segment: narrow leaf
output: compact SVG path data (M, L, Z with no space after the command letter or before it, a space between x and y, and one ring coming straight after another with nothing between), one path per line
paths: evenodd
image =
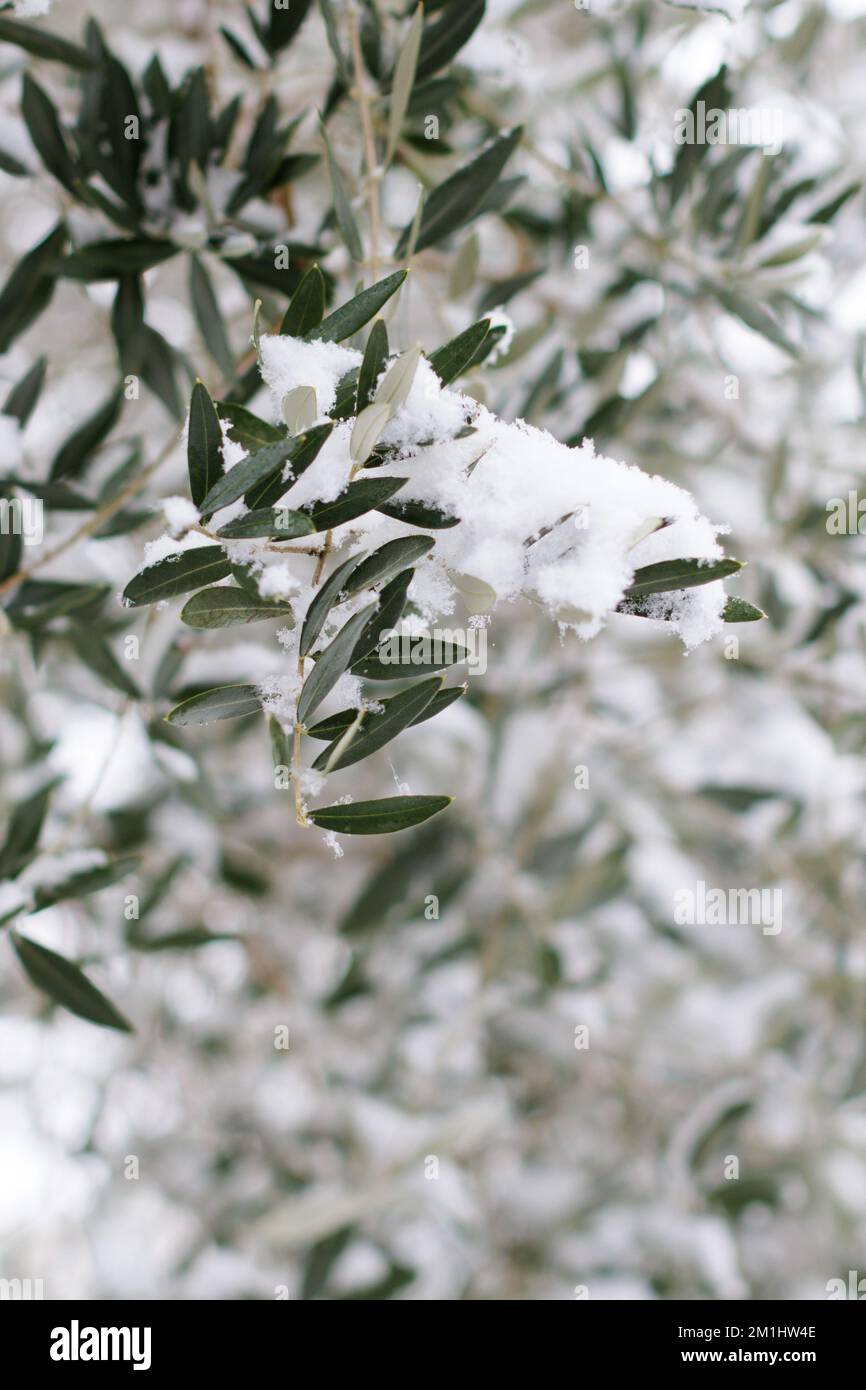
M401 286L408 272L402 268L362 292L323 320L308 336L310 340L340 342L354 334L379 312L382 307Z
M58 882L37 887L34 893L34 913L64 901L81 898L110 886L123 879L138 866L139 860L134 856L127 856L102 865L81 870Z
M188 699L175 706L165 717L168 723L182 727L253 714L261 708L261 702L255 684L231 684L203 692Z
M309 818L321 828L347 834L369 834L392 833L420 824L444 809L452 802L452 796L401 796L320 808L309 813Z
M199 591L189 599L180 614L181 620L188 626L198 629L214 629L278 618L288 627L294 626L294 617L291 607L286 604L262 599L254 600L246 589L220 585Z
M367 552L362 551L340 564L331 574L316 594L309 607L303 624L299 649L300 656L304 657L309 653L319 634L329 611L344 593L344 586L352 572L365 557Z
M490 318L483 318L431 354L428 361L445 387L454 381L472 363L490 329Z
M320 121L320 130L325 146L334 203L334 212L338 227L351 257L356 263L362 261L364 254L359 231L351 207L343 176L334 156L324 123Z
M191 254L189 280L190 298L196 321L203 343L222 373L226 382L234 381L236 375L234 358L211 280L205 267L197 256Z
M314 533L316 528L307 514L287 508L262 508L251 511L222 527L218 533L219 537L231 540L242 539L278 539L287 540Z
M395 738L421 714L440 689L443 677L436 677L416 684L385 702L382 713L366 714L353 740L330 762L343 737L339 735L334 741L316 760L312 766L317 770L336 771L361 761Z
M388 357L388 335L386 325L382 319L377 319L371 329L360 368L358 378L356 411L359 415L371 403L376 384L386 366Z
M297 716L299 723L303 724L325 698L348 667L358 636L375 609L375 605L369 605L347 621L336 636L320 655L313 670L305 681L298 703Z
M124 601L133 606L141 606L171 598L225 578L230 572L230 565L220 545L206 545L182 552L176 556L168 556L136 574L123 592Z
M472 161L457 171L431 192L425 205L415 249L420 251L439 242L469 222L480 209L485 199L498 180L506 163L523 136L522 126L496 138ZM411 232L411 226L406 226L395 249L395 256L399 259L407 246Z
M393 578L396 574L412 565L435 545L435 538L423 536L398 537L384 544L366 559L355 569L347 586L347 592L352 593Z
M207 495L224 475L224 464L222 454L222 432L214 404L207 389L201 381L197 381L191 395L187 447L188 472L192 500L198 508Z
M84 471L92 456L104 440L118 419L124 399L122 390L117 390L103 403L91 417L78 427L56 454L52 463L49 476L52 481L79 476Z
M129 1033L134 1031L133 1027L104 994L98 990L77 966L53 951L13 931L12 940L15 951L28 977L35 986L75 1015L95 1024Z
M664 561L638 568L634 574L632 582L625 591L624 598L629 599L660 592L665 592L703 585L732 575L743 567L742 562L729 557L716 560L702 560L698 558L688 558Z
M389 476L380 478L366 478L349 484L337 498L330 502L316 503L302 509L309 518L315 531L321 532L332 529L377 508L381 502L389 499L406 483L407 479Z
M384 165L386 169L390 164L397 146L414 84L423 30L424 12L420 3L415 11L410 26L400 50L395 69L391 92L388 133Z
M295 291L280 327L280 334L296 337L306 337L322 322L325 308L325 280L319 266L315 265L306 273Z

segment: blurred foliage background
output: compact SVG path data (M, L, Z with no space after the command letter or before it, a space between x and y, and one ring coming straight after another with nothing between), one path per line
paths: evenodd
M258 632L180 636L172 613L124 611L117 596L162 523L157 500L185 489L184 404L197 375L219 396L256 403L249 342L254 298L277 324L305 267L319 261L335 305L371 277L346 246L347 215L370 250L351 33L356 24L380 151L387 140L390 73L412 11L380 0L274 10L182 0L122 13L101 0L64 0L34 26L76 47L59 53L0 43L2 243L9 276L0 303L4 493L43 498L48 525L42 548L4 548L0 797L11 827L2 856L4 933L38 894L25 934L81 963L136 1029L130 1036L91 1027L33 990L7 940L0 956L0 1274L45 1279L49 1297L527 1299L814 1298L866 1259L863 543L827 532L828 506L862 479L864 351L862 6L794 0L703 12L663 3L429 3L418 74L382 190L382 273L419 200L502 130L525 129L503 175L467 222L417 251L389 329L396 346L441 343L500 306L516 326L509 349L466 379L489 406L683 483L711 518L731 524L727 548L750 564L738 589L769 615L685 656L663 625L621 616L590 645L560 635L535 607L498 609L489 630L488 669L454 707L357 771L352 793L380 795L387 781L457 794L449 815L394 840L345 841L343 858L295 825L288 794L275 788L268 734L257 716L178 735L161 717L181 695L256 669ZM783 928L676 924L674 894L698 883L782 890ZM677 112L697 102L782 113L783 149L675 144ZM98 103L129 112L128 69L144 110L182 93L163 160L103 144ZM100 851L124 870L68 886ZM316 112L321 111L349 211L335 195ZM79 140L57 139L44 94ZM274 244L290 246L289 270L274 271ZM154 261L153 238L171 239L174 254ZM139 636L140 661L123 660L127 635ZM144 382L136 401L122 389L130 372ZM102 241L130 239L119 261Z

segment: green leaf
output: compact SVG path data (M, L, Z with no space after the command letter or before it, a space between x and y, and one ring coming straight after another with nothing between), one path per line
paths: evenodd
M707 143L687 142L679 144L673 168L668 180L669 203L672 209L690 182L696 169L705 156L709 148ZM698 122L698 103L703 103L703 111L727 109L730 105L730 94L727 78L727 68L723 65L694 94L689 108L693 121Z
M347 585L347 592L351 594L365 588L391 579L398 573L412 565L435 545L435 538L423 536L398 537L386 543L361 562L353 572Z
M79 279L90 282L118 279L126 275L140 274L177 254L180 248L167 240L144 237L101 240L89 243L60 261L57 272L62 277Z
M360 368L354 367L341 378L337 385L334 405L329 412L330 417L336 420L345 420L351 418L356 412L357 390L360 373Z
M518 127L508 133L498 136L475 158L452 175L430 193L424 208L415 248L419 251L436 244L469 222L480 209L485 199L498 180L505 165L522 137L523 127ZM411 233L411 226L406 226L395 249L395 257L399 259L405 250Z
M423 6L418 4L397 59L391 90L388 133L384 164L385 169L390 165L397 146L414 84L423 29L424 15Z
M301 338L310 334L322 321L325 309L325 282L324 277L318 265L314 265L304 276L294 293L280 327L280 334Z
M241 41L234 33L225 26L221 25L218 30L234 54L243 65L252 71L256 71L258 66Z
M311 1301L324 1291L332 1268L354 1233L354 1226L344 1226L313 1245L305 1261L303 1282L300 1295L301 1301Z
M309 518L314 530L320 532L332 529L377 508L380 502L385 501L396 493L408 480L404 478L389 476L382 478L365 478L349 484L337 498L329 502L312 504L302 509Z
M265 505L269 492L276 495L269 500L274 500L287 490L293 482L314 460L333 428L333 423L329 422L300 435L281 439L276 443L265 446L238 464L219 480L202 501L202 511L209 515L236 501L243 495L249 507ZM292 471L287 481L282 478L286 463L292 464Z
M760 609L747 601L737 597L728 597L722 613L722 619L726 622L750 622L766 618L766 614Z
M247 451L252 452L269 444L278 442L286 438L285 430L260 419L242 405L233 402L219 401L216 405L217 413L227 424L227 431L230 439L242 445Z
M108 592L108 586L70 584L59 581L27 580L19 586L6 610L7 617L16 628L26 630L37 628L57 617L101 601Z
M278 7L270 0L268 26L264 36L263 43L268 52L273 55L285 48L291 43L311 8L312 0L290 0L289 4Z
M0 149L0 170L14 177L29 177L31 172L26 165L3 149Z
M276 264L273 252L260 256L224 257L224 262L241 278L245 285L261 286L289 297L300 281L300 271L291 263L285 266ZM289 242L289 255L292 256L292 248ZM324 254L317 250L316 254Z
M432 891L440 898L440 912L465 880L476 850L470 828L462 825L448 817L429 824L394 847L369 875L340 923L340 932L352 936L382 927L399 907L401 923L423 913L424 897Z
M387 364L389 349L387 327L382 319L377 319L370 332L358 376L356 413L360 414L372 401L376 384Z
M469 327L456 337L430 355L429 360L430 365L436 373L443 385L447 386L452 382L472 363L490 328L490 318L483 318Z
M485 10L485 0L450 0L439 20L425 29L417 66L416 77L419 82L426 80L452 60L469 39L483 18Z
M156 330L145 324L142 331L143 343L143 359L141 374L145 382L174 418L179 421L184 417L175 377L176 354L164 338Z
M199 591L189 599L180 614L181 620L188 626L198 629L212 629L276 618L282 619L285 626L294 627L294 616L290 605L263 599L254 600L246 589L220 585Z
M47 359L44 355L39 357L35 363L20 380L11 389L3 406L3 413L16 419L21 427L25 426L39 398L45 378L47 363Z
M151 937L136 934L130 938L129 943L134 949L145 952L196 949L214 942L237 940L236 934L229 932L212 932L201 924Z
M399 622L406 606L408 590L414 576L414 570L410 568L401 571L379 590L377 610L361 633L352 656L352 663L359 661L370 654L379 642L383 632L391 632Z
M210 117L206 74L201 66L190 73L176 99L170 129L169 148L179 163L182 184L187 188L190 164L195 163L202 172L205 168L210 144ZM194 199L188 198L190 207L194 206Z
M313 764L315 770L334 772L361 761L395 738L419 716L431 702L441 687L443 677L436 677L414 685L383 703L382 713L365 715L352 741L334 758L344 737L344 733L337 736L332 744L322 752Z
M399 796L379 800L358 802L320 808L309 813L310 820L321 828L347 834L368 834L393 833L422 823L446 808L454 798L447 796Z
M15 951L28 977L36 987L74 1014L95 1024L129 1033L134 1031L133 1027L104 994L96 988L77 966L53 951L13 931L11 937Z
M519 292L533 283L545 273L545 267L536 267L505 279L497 281L488 286L478 302L477 312L483 314L505 305Z
M687 558L664 561L638 568L634 574L632 582L625 591L624 599L632 599L656 593L665 592L703 585L729 576L739 571L743 566L742 562L729 557L716 560L704 560L697 558Z
M310 341L340 342L354 334L379 312L382 307L401 286L408 272L402 268L362 292L328 316L308 336Z
M141 694L132 678L117 659L104 639L88 630L73 629L69 636L69 641L79 660L88 667L105 683L131 699L136 700L141 698Z
M822 206L807 219L809 223L825 224L830 221L845 204L852 197L860 191L862 185L859 181L850 184L828 203Z
M64 901L81 898L115 884L137 868L139 861L136 856L127 856L108 863L76 872L60 882L38 886L35 890L33 911L38 912Z
M9 277L0 294L0 353L5 353L14 340L41 314L52 298L55 284L54 271L67 239L66 225L61 222L35 247L21 259Z
M86 49L44 29L1 16L0 21L0 43L14 44L37 57L60 62L68 66L85 71L93 67L94 60Z
M234 359L211 280L205 267L197 256L191 254L189 280L190 298L197 325L203 342L227 382L235 380L235 366Z
M346 596L344 586L352 572L362 561L367 553L362 550L337 566L316 594L309 606L303 625L299 647L299 654L302 658L309 653L317 638L332 606Z
M5 519L0 531L0 580L4 580L10 576L16 574L21 564L23 549L23 537ZM15 493L12 487L0 483L0 501L12 503L15 499Z
M277 508L262 508L250 511L219 529L218 536L230 540L254 538L288 540L314 533L316 529L309 516L302 512L281 507Z
M119 281L112 309L111 326L123 372L138 374L141 370L146 348L146 338L144 330L144 302L141 278L137 276L124 276Z
M188 472L192 502L200 508L203 500L224 475L224 465L222 455L222 432L214 404L207 389L201 381L197 381L191 393L187 449Z
M351 208L342 173L336 161L324 124L320 119L320 130L325 146L333 197L335 218L344 242L351 258L356 262L361 262L365 258L359 231Z
M298 701L297 720L302 725L325 698L348 667L360 632L376 609L372 604L351 617L317 659L314 669L306 679Z
M438 508L422 503L410 500L398 501L378 506L377 510L406 524L431 529L448 529L459 524L460 518L446 514Z
M168 723L183 727L247 715L258 712L262 706L255 684L230 684L203 692L179 703L164 717Z
M231 567L220 545L206 545L166 557L136 574L124 590L123 598L130 606L141 606L168 599L228 577Z
M263 196L273 186L278 174L284 150L291 128L281 130L278 123L279 111L275 96L269 95L262 105L248 142L243 161L244 178L235 188L228 201L226 209L229 215L235 214L253 198Z
M291 736L274 715L270 714L266 718L271 744L272 760L275 768L291 766L292 759Z
M330 742L335 740L351 726L358 714L357 709L346 709L324 719L306 730L307 735L318 740ZM408 727L413 727L432 719L466 693L468 687L466 683L438 691L429 702L409 723ZM396 697L391 697L380 702L387 708ZM436 683L441 684L441 676Z
M416 678L429 675L466 660L469 655L468 649L455 642L435 641L422 635L414 635L400 640L397 649L399 660L389 660L391 652L386 644L381 645L374 654L353 664L352 673L370 680L387 681Z
M56 107L48 96L29 74L25 72L22 85L21 111L30 137L46 168L70 192L75 193L80 174L61 127Z
M104 122L112 152L110 173L105 171L108 181L129 208L139 214L143 211L137 188L137 176L144 145L140 139L128 139L126 123L131 116L141 122L141 114L134 89L127 70L112 54L107 54L102 66L103 92L102 101Z
M102 443L118 419L124 400L123 391L118 389L76 430L58 451L52 463L49 476L52 481L79 476L85 469L94 453Z
M33 860L52 791L57 782L51 782L17 805L13 811L3 845L0 849L0 880L13 879Z

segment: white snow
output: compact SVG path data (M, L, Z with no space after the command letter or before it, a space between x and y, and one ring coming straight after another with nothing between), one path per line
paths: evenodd
M277 413L286 393L298 386L307 385L315 390L319 409L325 414L333 407L338 381L361 362L361 354L331 342L308 342L285 335L262 335L260 339L261 369L264 380L276 398Z
M170 534L177 539L184 534L189 528L199 523L200 517L198 510L189 498L182 496L170 496L162 500L161 506Z
M381 441L396 451L390 466L367 471L366 476L381 478L392 472L409 478L398 498L430 504L460 518L459 525L438 532L432 554L418 564L410 595L427 621L453 612L457 594L470 614L526 597L540 604L554 621L585 639L595 636L620 601L638 566L674 557L716 558L722 554L716 527L700 514L691 496L673 483L597 453L591 440L568 448L546 431L519 421L508 423L459 391L443 387L426 358L421 357L407 398L384 430ZM312 384L322 410L332 406L338 380L361 360L360 354L330 343L308 342L286 336L262 337L262 375L271 392L276 416L286 391ZM288 469L286 504L292 507L335 498L353 477L349 451L352 421L340 422L313 463L293 487ZM719 632L725 596L721 582L665 597L657 608L689 649ZM374 510L333 530L333 551L341 559L359 545L371 549L399 536L419 532ZM260 578L262 594L289 594L309 585L312 561L289 555ZM509 322L506 316L493 313L494 322ZM671 523L653 532L662 517ZM472 433L456 438L468 424ZM341 623L351 610L340 609Z

